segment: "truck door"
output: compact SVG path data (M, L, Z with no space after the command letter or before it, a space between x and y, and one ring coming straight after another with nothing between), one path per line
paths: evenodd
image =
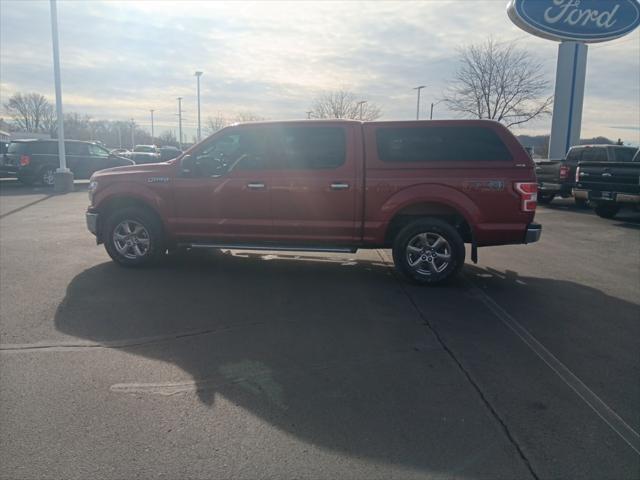
M282 244L353 245L359 240L359 229L356 223L356 192L360 189L357 183L357 154L352 137L355 133L352 126L311 122L307 125L280 125L272 127L271 134L278 167L273 173L271 184L271 197L274 239Z
M272 232L270 202L271 159L263 127L238 127L226 129L202 144L185 159L181 160L183 173L174 180L175 209L174 216L168 220L176 237L186 241L211 241L229 243L255 243L267 239ZM186 164L191 172L184 172Z

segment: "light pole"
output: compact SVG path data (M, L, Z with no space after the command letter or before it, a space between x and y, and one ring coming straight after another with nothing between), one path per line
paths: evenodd
M196 70L195 75L197 78L197 116L198 122L197 133L197 137L198 143L201 139L201 126L200 103L200 78L203 73L202 71L197 71Z
M434 105L438 105L440 103L444 101L445 100L440 100L434 103L434 102L431 103L430 112L430 120L434 119L433 118L433 113Z
M119 148L122 148L122 143L121 130L120 123L118 123L117 126L118 140Z
M50 0L51 19L54 74L56 106L58 141L59 167L54 175L54 190L57 192L69 192L73 190L73 174L67 167L65 150L63 116L59 58L58 30L57 25L57 9L56 0Z
M307 116L307 119L311 119L311 116L313 112L312 111L308 111L306 112Z
M357 102L357 106L359 107L359 118L362 122L363 116L363 105L368 102L365 100Z
M154 109L150 109L151 119L151 130L152 144L154 141Z
M416 116L416 120L419 120L420 110L420 99L421 91L424 87L425 89L425 85L421 85L412 89L417 90L417 103Z
M134 150L135 146L135 122L133 118L131 118L131 137L132 151Z
M178 103L178 109L179 129L179 145L181 151L182 149L182 109L181 105L182 99L184 97L177 97Z

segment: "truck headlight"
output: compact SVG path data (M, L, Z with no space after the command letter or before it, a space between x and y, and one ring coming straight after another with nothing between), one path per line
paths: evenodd
M98 182L95 180L91 179L89 183L88 190L88 194L91 205L93 202L94 195L98 187Z

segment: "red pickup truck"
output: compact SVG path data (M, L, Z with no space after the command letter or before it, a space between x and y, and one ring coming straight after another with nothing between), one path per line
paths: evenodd
M89 183L90 206L86 214L87 226L115 261L126 266L148 265L175 247L351 252L361 248L392 248L396 268L410 280L424 284L440 283L459 271L465 260L465 243L471 244L472 260L477 261L477 246L530 243L540 239L541 226L533 222L537 197L537 184L532 160L509 131L499 123L483 120L376 122L331 120L323 121L264 122L234 125L219 131L169 162L113 168L94 173Z

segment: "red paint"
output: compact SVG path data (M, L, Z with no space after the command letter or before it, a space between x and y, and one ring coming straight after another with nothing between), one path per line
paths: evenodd
M164 163L123 167L97 172L93 178L99 183L91 209L99 212L114 198L131 198L145 203L159 214L170 240L179 241L271 242L283 244L346 245L357 247L384 246L388 225L399 212L420 205L437 205L456 212L467 221L479 246L523 242L527 226L533 221L534 211L522 211L526 199L528 208L535 208L531 192L518 191L516 185L536 182L533 162L512 134L498 122L477 121L373 122L339 121L269 122L250 124L251 128L268 130L280 126L339 127L344 129L346 138L346 162L338 168L321 170L289 170L277 168L277 157L271 170L236 170L216 178L196 178L183 175L180 158ZM375 132L380 127L414 127L423 125L452 127L461 126L480 126L493 130L504 142L513 157L513 161L437 161L414 163L384 163L378 157ZM230 129L242 130L250 125L240 125L218 132L204 142L229 133ZM340 190L331 189L331 184L347 184L348 188ZM249 189L248 184L265 184L264 189ZM198 144L185 154L198 151Z

